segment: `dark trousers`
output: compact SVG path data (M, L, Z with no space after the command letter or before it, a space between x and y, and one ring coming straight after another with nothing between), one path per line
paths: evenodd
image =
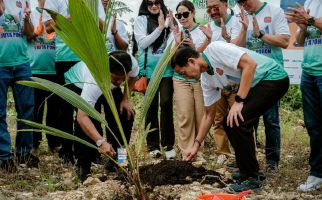
M56 104L57 106L57 116L56 114L57 119L55 124L54 127L65 132L72 134L73 132L73 123L74 119L73 117L74 107L70 104L61 98L57 98ZM68 71L71 67L75 65L78 61L71 61L67 62L56 62L55 64L55 68L57 77L57 81L56 83L63 85L65 84L64 73ZM62 149L61 147L60 153L59 153L61 157L67 155L71 155L73 151L72 147L74 143L70 140L65 139L61 139Z
M90 167L91 163L100 157L99 152L95 149L86 146L80 143L75 142L74 147L75 152L75 156L78 160L76 165L80 165L84 167ZM110 109L106 101L104 96L101 96L98 101L95 105L95 110L101 111L102 106L104 106L104 112L106 120L108 123L109 127L113 132L117 138L121 145L124 145L121 135L116 122ZM127 116L127 112L123 111L123 113L119 112L119 116L123 129L127 142L129 142L132 130L133 121L134 121L133 117L129 120ZM94 141L84 133L77 121L75 121L75 136L76 136L91 143L96 146L95 141ZM120 88L114 88L112 92L116 106L116 108L119 108L123 97L123 94ZM106 130L107 141L112 145L115 150L120 146L110 131ZM96 128L101 135L103 134L101 123L91 118L91 120L94 124Z
M280 159L281 136L280 129L279 108L280 102L276 101L273 106L266 111L263 115L263 120L265 128L265 138L266 136L265 149L266 161L268 165L274 165L279 163ZM258 118L255 123L255 133L257 137L257 131L259 123L259 118Z
M35 89L34 92L35 99L34 116L35 122L40 123L44 122L43 121L44 107L47 101L46 125L51 126L49 127L54 127L57 119L56 117L59 106L56 102L58 97L50 92L38 89ZM49 148L53 149L54 148L60 146L62 140L58 137L53 136L48 134L49 135L46 135L48 143ZM48 80L54 82L58 81L56 75L52 74L35 74L32 76ZM42 139L42 134L38 132L34 132L33 139L33 146L34 148L38 148Z
M304 118L305 123L308 133L310 137L310 146L311 150L310 154L309 163L311 167L310 171L310 175L322 178L322 76L312 76L308 74L303 71L301 79L301 87L303 108Z
M149 133L147 137L147 144L150 151L160 148L160 139L159 132L161 132L161 143L162 147L167 147L167 151L168 150L172 149L175 141L174 127L173 120L173 84L172 77L168 77L166 78L162 78L161 82L159 86L158 91L155 96L147 113L146 120L146 126L151 123L150 129L156 129ZM160 129L159 126L158 111L159 105L159 101L160 103L161 112L160 117Z
M274 81L260 81L255 87L251 88L244 104L243 108L241 112L244 119L244 123L239 120L239 126L234 125L231 129L225 122L224 125L225 130L232 145L235 151L236 161L240 171L240 173L246 176L257 176L259 169L259 165L256 156L255 147L254 128L254 124L257 118L264 114L268 109L272 107L274 103L280 99L287 91L289 86L289 81L288 77L283 79ZM223 121L226 122L227 115Z

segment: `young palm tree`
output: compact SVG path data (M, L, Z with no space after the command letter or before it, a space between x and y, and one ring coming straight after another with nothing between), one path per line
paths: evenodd
M145 138L149 131L149 125L145 131L143 123L145 117L139 118L139 135L135 145L135 152L131 152L123 131L110 87L111 83L110 74L109 55L105 46L105 33L102 33L99 28L99 22L97 9L99 0L69 0L69 7L71 20L66 18L59 14L48 10L55 22L54 30L63 40L78 56L81 60L85 62L97 84L100 88L109 105L119 129L128 154L129 166L129 171L120 166L120 167L127 175L128 180L135 186L137 195L141 199L148 199L140 181L139 170L139 160ZM105 127L109 128L108 123L103 116L78 95L72 91L58 84L39 78L32 78L34 81L21 81L18 83L43 90L50 91L61 97L77 108L85 112L91 117L101 122ZM160 83L162 76L176 49L170 51L170 44L163 56L160 60L149 85L144 99L141 117L145 116ZM49 134L76 141L93 148L97 149L97 147L70 134L42 124L24 120L19 120L38 129L37 132L44 131ZM115 1L111 0L107 9L106 27L108 27L110 16L114 14L113 6L116 5ZM109 155L106 155L116 163Z

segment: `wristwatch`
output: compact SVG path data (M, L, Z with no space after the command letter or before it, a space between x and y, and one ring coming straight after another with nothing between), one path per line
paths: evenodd
M245 103L246 101L246 99L242 98L238 95L235 96L235 101L238 103Z
M309 26L313 26L315 23L315 18L314 17L310 17L307 22L308 27Z
M102 139L98 139L96 142L97 147L99 147L103 144L104 140L103 137Z
M256 37L260 39L265 35L265 31L264 30L260 30L259 33L258 37Z

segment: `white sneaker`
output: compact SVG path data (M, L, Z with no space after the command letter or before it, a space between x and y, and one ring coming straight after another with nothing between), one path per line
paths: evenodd
M228 159L228 157L226 155L222 154L220 154L217 159L217 164L219 165L223 165Z
M166 160L170 160L175 159L176 155L176 151L173 149L169 151L165 151Z
M297 189L303 192L307 192L320 189L322 185L322 178L317 177L313 176L308 176L307 181L304 183L300 185L299 186Z
M161 154L160 150L156 149L157 150L153 150L149 152L149 155L154 158L158 158L162 155Z

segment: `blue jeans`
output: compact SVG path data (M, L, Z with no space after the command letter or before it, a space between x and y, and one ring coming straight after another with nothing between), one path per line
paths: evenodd
M272 107L263 114L263 120L265 128L265 132L266 142L265 147L266 161L268 165L274 165L279 163L280 159L280 154L281 138L280 129L279 108L279 101L276 101ZM257 137L257 131L259 120L258 118L254 126L255 127L256 135Z
M11 147L11 140L10 135L7 128L6 118L7 102L7 95L9 86L13 87L12 88L16 111L17 113L17 119L24 119L33 121L34 97L34 92L33 88L17 84L14 82L21 80L30 80L31 74L31 69L29 63L16 66L4 67L0 67L0 160L6 160L12 158ZM15 150L17 155L24 155L28 154L32 150L33 136L33 132L17 132L15 144L16 144ZM30 127L20 122L17 122L17 130L30 129Z
M303 106L304 120L308 133L310 137L310 143L311 151L309 161L311 168L310 175L322 178L322 76L313 76L309 75L303 71L302 73L301 82L302 102Z

